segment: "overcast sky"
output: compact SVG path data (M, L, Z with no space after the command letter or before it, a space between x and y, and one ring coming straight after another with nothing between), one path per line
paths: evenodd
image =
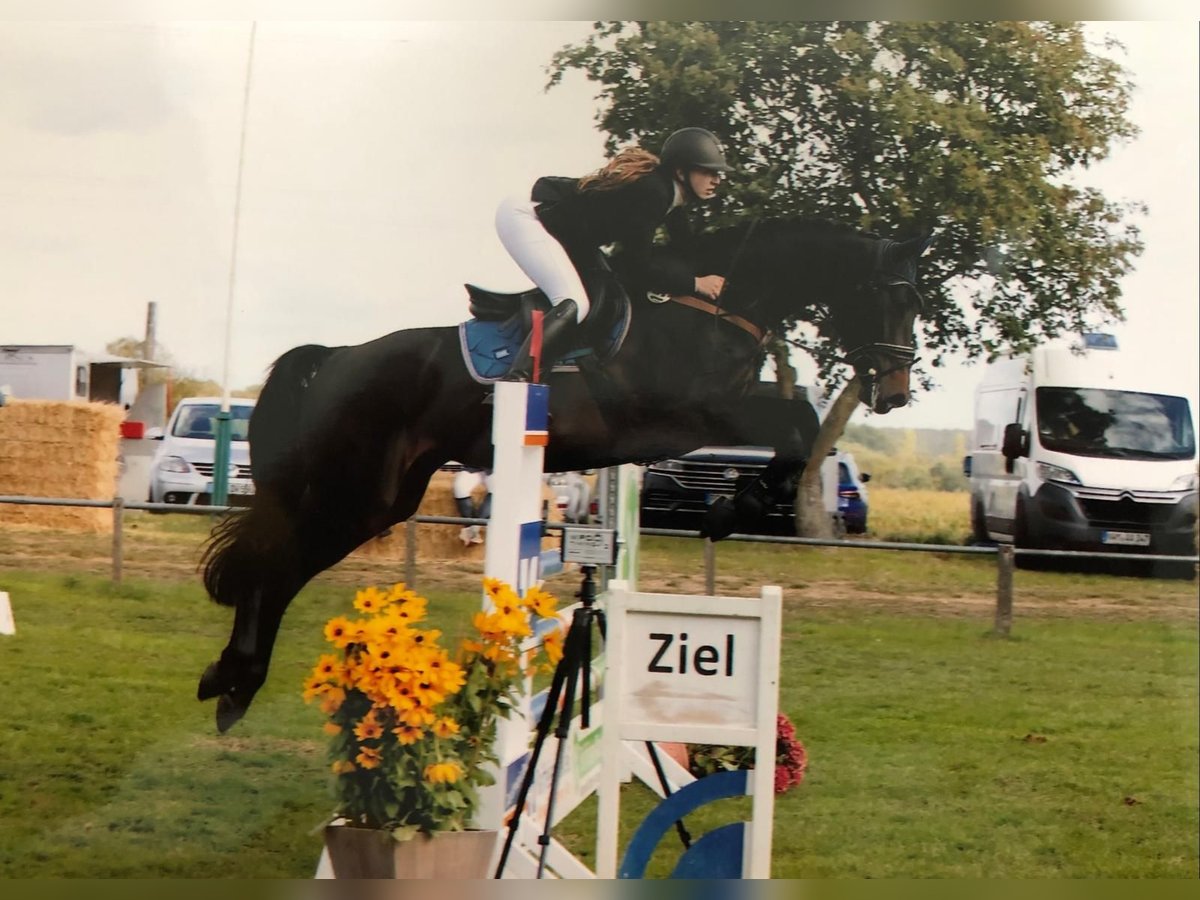
M230 381L233 388L260 382L272 359L297 343L358 343L399 328L456 323L465 317L464 281L515 291L528 285L495 238L491 217L497 200L545 173L581 175L603 161L592 86L577 74L547 94L545 66L556 49L587 34L588 22L460 22L260 23L256 35L247 124L232 322ZM223 376L237 174L250 23L178 24L0 22L0 342L73 344L96 352L117 336L142 336L148 301L157 302L159 340L184 369L219 381ZM1115 198L1144 200L1152 210L1142 224L1147 249L1124 284L1129 323L1115 330L1126 347L1170 371L1180 391L1195 397L1198 373L1198 152L1197 31L1195 22L1101 22L1095 32L1113 34L1128 46L1125 62L1137 83L1131 114L1143 134L1082 178ZM955 367L939 370L943 386L884 419L859 414L855 421L906 427L970 427L970 396L980 369Z

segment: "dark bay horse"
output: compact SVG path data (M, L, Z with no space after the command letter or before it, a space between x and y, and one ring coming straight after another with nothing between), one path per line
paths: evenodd
M335 348L310 345L287 351L273 366L251 420L249 437L257 492L250 508L215 527L203 560L204 585L216 603L237 608L230 641L199 681L199 699L217 698L217 726L223 732L242 717L265 679L279 624L290 601L312 577L337 563L368 539L415 514L431 476L450 459L478 468L490 466L491 387L474 379L464 364L457 327L402 330L361 345ZM915 288L917 259L928 245L927 237L898 242L820 220L765 220L704 235L694 248L708 271L731 274L718 306L682 297L659 303L634 295L629 329L619 350L606 362L550 374L551 419L546 471L570 471L674 457L706 444L772 443L781 457L800 458L819 425L814 411L773 441L747 440L746 416L762 362L765 334L791 319L826 320L864 384L862 400L880 414L907 403L920 296Z

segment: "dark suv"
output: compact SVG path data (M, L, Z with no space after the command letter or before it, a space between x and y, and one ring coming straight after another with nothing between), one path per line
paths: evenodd
M761 474L773 456L773 450L764 447L741 446L737 447L704 447L678 458L651 464L645 471L641 493L641 524L650 527L697 530L708 506L720 496L732 497ZM831 483L825 492L825 507L849 533L866 532L868 510L865 483L871 476L858 474L851 455L834 452L827 458L824 473ZM775 496L763 520L745 528L751 533L772 534L794 534L794 478Z

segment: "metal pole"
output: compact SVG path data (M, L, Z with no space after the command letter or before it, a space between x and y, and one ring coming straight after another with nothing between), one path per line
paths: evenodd
M997 598L994 629L994 635L1001 637L1009 637L1012 623L1014 554L1012 545L1002 544L998 547L997 558Z
M706 595L715 596L715 571L716 567L715 550L715 544L711 538L706 538L704 542L705 584Z
M230 367L233 313L238 255L238 241L240 226L240 211L248 113L257 22L253 22L250 34L246 69L235 195L225 334L225 348L222 386L223 390L221 406L217 417L216 440L211 503L220 506L227 504L231 432L230 413Z
M113 500L112 509L112 581L118 585L122 582L123 550L123 525L124 499L116 496Z

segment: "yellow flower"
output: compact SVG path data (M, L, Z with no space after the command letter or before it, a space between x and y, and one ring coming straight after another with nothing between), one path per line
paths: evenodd
M341 678L344 667L343 661L339 656L332 654L324 654L320 658L313 672L313 677L331 681L336 681Z
M434 784L445 783L456 783L463 774L461 766L456 762L443 762L429 765L424 769L424 776L427 781Z
M343 729L337 724L330 722L326 722L323 726L324 732L329 735L336 735L341 733Z
M312 702L312 700L329 692L334 687L322 679L318 677L313 677L306 682L303 693L303 700L307 703Z
M425 731L420 727L406 724L402 724L391 730L401 745L407 746L415 743L423 737Z
M327 623L324 630L325 639L339 648L344 648L355 641L358 636L358 627L344 617L336 617Z
M334 687L329 687L323 696L319 707L322 712L327 715L332 715L338 711L345 700L346 692L342 688Z
M435 661L430 667L427 676L430 682L448 695L456 694L464 686L466 679L466 674L461 666L455 663L447 661Z
M367 614L374 614L382 610L388 602L388 596L380 592L373 586L358 591L353 604L356 609Z
M378 767L381 762L381 750L377 748L366 747L362 747L355 761L364 769L373 769Z
M431 725L435 721L437 717L432 710L419 706L414 706L413 708L402 711L398 711L397 716L398 720L405 724L415 727L422 727Z
M524 605L541 617L546 618L554 616L557 610L557 599L551 594L536 587L532 587L526 593L524 599Z
M414 623L425 619L428 600L408 590L397 595L395 605L389 612L397 617L410 623Z
M457 722L448 717L442 717L434 723L432 729L436 737L443 738L449 737L459 733L460 727Z
M347 760L339 760L332 763L331 768L332 772L337 775L353 773L356 769L354 763Z
M361 741L379 739L383 734L383 729L379 722L376 720L374 710L367 714L354 729L355 736Z
M563 653L563 632L559 629L554 629L544 635L542 645L547 657L548 661L551 665L555 665L561 660Z

